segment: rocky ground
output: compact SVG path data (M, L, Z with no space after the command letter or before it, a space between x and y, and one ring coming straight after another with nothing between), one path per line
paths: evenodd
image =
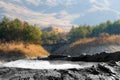
M105 52L97 53L93 55L84 55L82 54L78 56L74 56L72 57L68 55L67 56L61 55L51 55L46 58L36 58L39 60L61 60L74 61L79 61L92 62L103 62L116 61L120 61L120 51L116 52L108 53Z
M17 68L5 67L1 67L0 70L0 80L120 80L120 66L119 62L111 62L107 63L102 63L95 65L91 66L91 67L76 69L77 68L67 69L42 69L44 70L40 69L39 70L37 69L29 69Z
M119 56L120 52L111 53L107 53L103 52L102 53L94 55L83 55L76 57L71 57L63 56L63 59L62 56L52 56L48 57L48 60L41 60L37 59L31 60L21 60L10 62L4 63L0 65L0 80L120 80L120 60ZM61 60L59 61L55 60L57 59ZM82 61L84 62L81 62ZM31 63L32 62L34 63ZM23 66L25 67L22 67Z

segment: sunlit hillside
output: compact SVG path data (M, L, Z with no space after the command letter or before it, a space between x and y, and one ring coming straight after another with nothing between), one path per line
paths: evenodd
M43 31L45 31L51 33L53 32L57 34L59 33L60 34L66 34L68 32L66 30L56 27L53 26L53 27L44 28Z
M49 54L42 46L34 44L19 42L12 42L10 43L1 43L0 46L0 59L3 60L14 60L24 58L28 58L41 57L45 57L49 55Z

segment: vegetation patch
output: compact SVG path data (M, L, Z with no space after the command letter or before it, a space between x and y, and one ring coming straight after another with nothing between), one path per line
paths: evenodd
M16 60L22 58L30 58L41 57L45 57L49 55L49 54L42 46L35 44L26 43L20 42L10 42L8 43L1 43L0 46L0 57L2 60L6 60L4 59L9 60Z

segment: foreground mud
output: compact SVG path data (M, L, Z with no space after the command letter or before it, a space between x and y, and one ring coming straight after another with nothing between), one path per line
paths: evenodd
M92 55L82 55L77 57L61 56L56 56L52 55L47 58L40 58L29 60L21 60L5 63L1 64L0 69L0 80L120 80L120 52L109 53L101 52L103 53ZM69 63L69 66L66 66L66 64L68 65ZM86 62L81 62L81 61L85 61ZM61 61L56 61L59 60ZM61 66L63 67L60 67Z
M74 69L46 69L42 70L38 69L28 69L18 68L2 67L0 69L0 80L120 80L120 64L119 62L115 62L111 61L112 62L104 63L99 63L87 68L78 69L72 68Z

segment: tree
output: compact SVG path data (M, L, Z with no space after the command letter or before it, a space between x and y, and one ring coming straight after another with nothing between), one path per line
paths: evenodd
M42 32L39 27L35 26L26 26L23 30L23 40L27 42L40 43L42 42L41 39Z
M87 28L88 32L87 37L92 37L92 33L94 29L94 26L88 26Z
M115 21L113 24L109 25L106 29L106 32L110 34L120 34L120 20Z
M83 38L87 37L88 31L86 27L84 26L86 25L84 25L74 28L73 26L69 33L70 39L72 41L82 38Z
M42 32L39 27L38 27L35 25L33 26L27 23L28 22L23 22L18 19L10 20L8 18L4 17L0 22L0 38L1 40L10 41L22 41L36 43L41 43L42 42L41 39Z

